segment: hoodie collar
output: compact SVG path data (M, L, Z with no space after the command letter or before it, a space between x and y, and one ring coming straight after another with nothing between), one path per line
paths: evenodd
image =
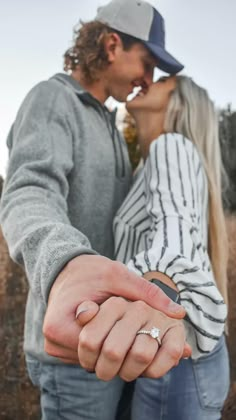
M102 108L102 109L110 112L106 106L99 101L91 94L86 90L83 88L81 84L69 75L67 74L62 73L58 73L53 76L52 79L55 79L68 86L72 87L75 92L80 98L93 105L97 105Z
M102 109L103 114L105 113L110 120L113 132L115 132L114 131L116 127L116 122L115 124L116 118L117 108L111 111L103 104L99 101L91 94L81 86L81 84L69 75L64 73L57 73L50 79L58 80L59 82L71 87L73 89L77 96L81 98L81 100L93 106L94 106L101 111Z

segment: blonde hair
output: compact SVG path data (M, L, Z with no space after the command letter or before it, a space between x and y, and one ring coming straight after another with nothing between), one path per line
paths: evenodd
M176 132L182 134L194 143L201 157L208 181L209 197L209 219L208 242L208 251L217 285L226 302L227 300L227 273L228 251L228 244L225 221L222 202L222 183L226 176L222 163L218 132L218 117L212 101L210 99L206 90L197 85L193 80L185 76L176 76L177 85L171 96L168 107L165 119L164 128L166 132Z

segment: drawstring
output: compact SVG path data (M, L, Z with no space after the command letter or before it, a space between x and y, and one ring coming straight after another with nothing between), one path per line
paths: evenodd
M111 134L116 160L115 158L116 163L115 170L116 176L120 178L124 178L125 174L125 167L124 156L122 148L122 142L119 131L118 130L116 126L116 120L117 108L109 114L110 118L110 122L111 130L110 132Z

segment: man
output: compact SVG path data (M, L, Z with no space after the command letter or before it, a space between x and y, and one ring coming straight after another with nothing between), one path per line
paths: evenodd
M44 419L95 419L110 420L114 418L123 382L117 376L109 383L104 382L79 367L77 350L82 323L80 306L85 300L100 304L112 296L120 296L131 301L141 300L171 317L181 318L185 315L183 309L174 303L156 286L128 271L125 266L113 261L112 219L128 190L131 182L131 172L125 144L116 129L113 116L103 104L109 96L124 102L135 86L140 86L145 93L152 81L155 65L169 73L176 73L184 67L165 51L163 18L149 3L135 0L113 0L107 6L100 8L94 21L82 25L72 49L65 54L66 69L70 71L70 75L58 74L34 87L24 100L7 140L10 153L8 172L3 193L1 214L3 230L13 259L24 266L29 282L29 292L26 311L24 348L30 377L41 389L41 405ZM176 354L176 348L181 348L181 355L190 355L176 329L174 339L168 341L169 333L163 347L170 356L172 366L179 360L180 354ZM106 360L100 368L99 378L106 379ZM81 322L75 320L76 313Z

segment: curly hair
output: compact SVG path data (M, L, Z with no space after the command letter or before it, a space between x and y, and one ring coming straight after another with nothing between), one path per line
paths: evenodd
M124 50L129 50L135 43L140 42L138 39L126 34L117 31L98 21L93 21L85 23L80 22L81 25L79 29L74 30L74 45L66 51L64 55L64 71L74 71L79 65L84 77L88 83L98 80L99 73L109 65L107 53L105 49L105 41L109 34L113 32L117 33L120 37L123 45Z

